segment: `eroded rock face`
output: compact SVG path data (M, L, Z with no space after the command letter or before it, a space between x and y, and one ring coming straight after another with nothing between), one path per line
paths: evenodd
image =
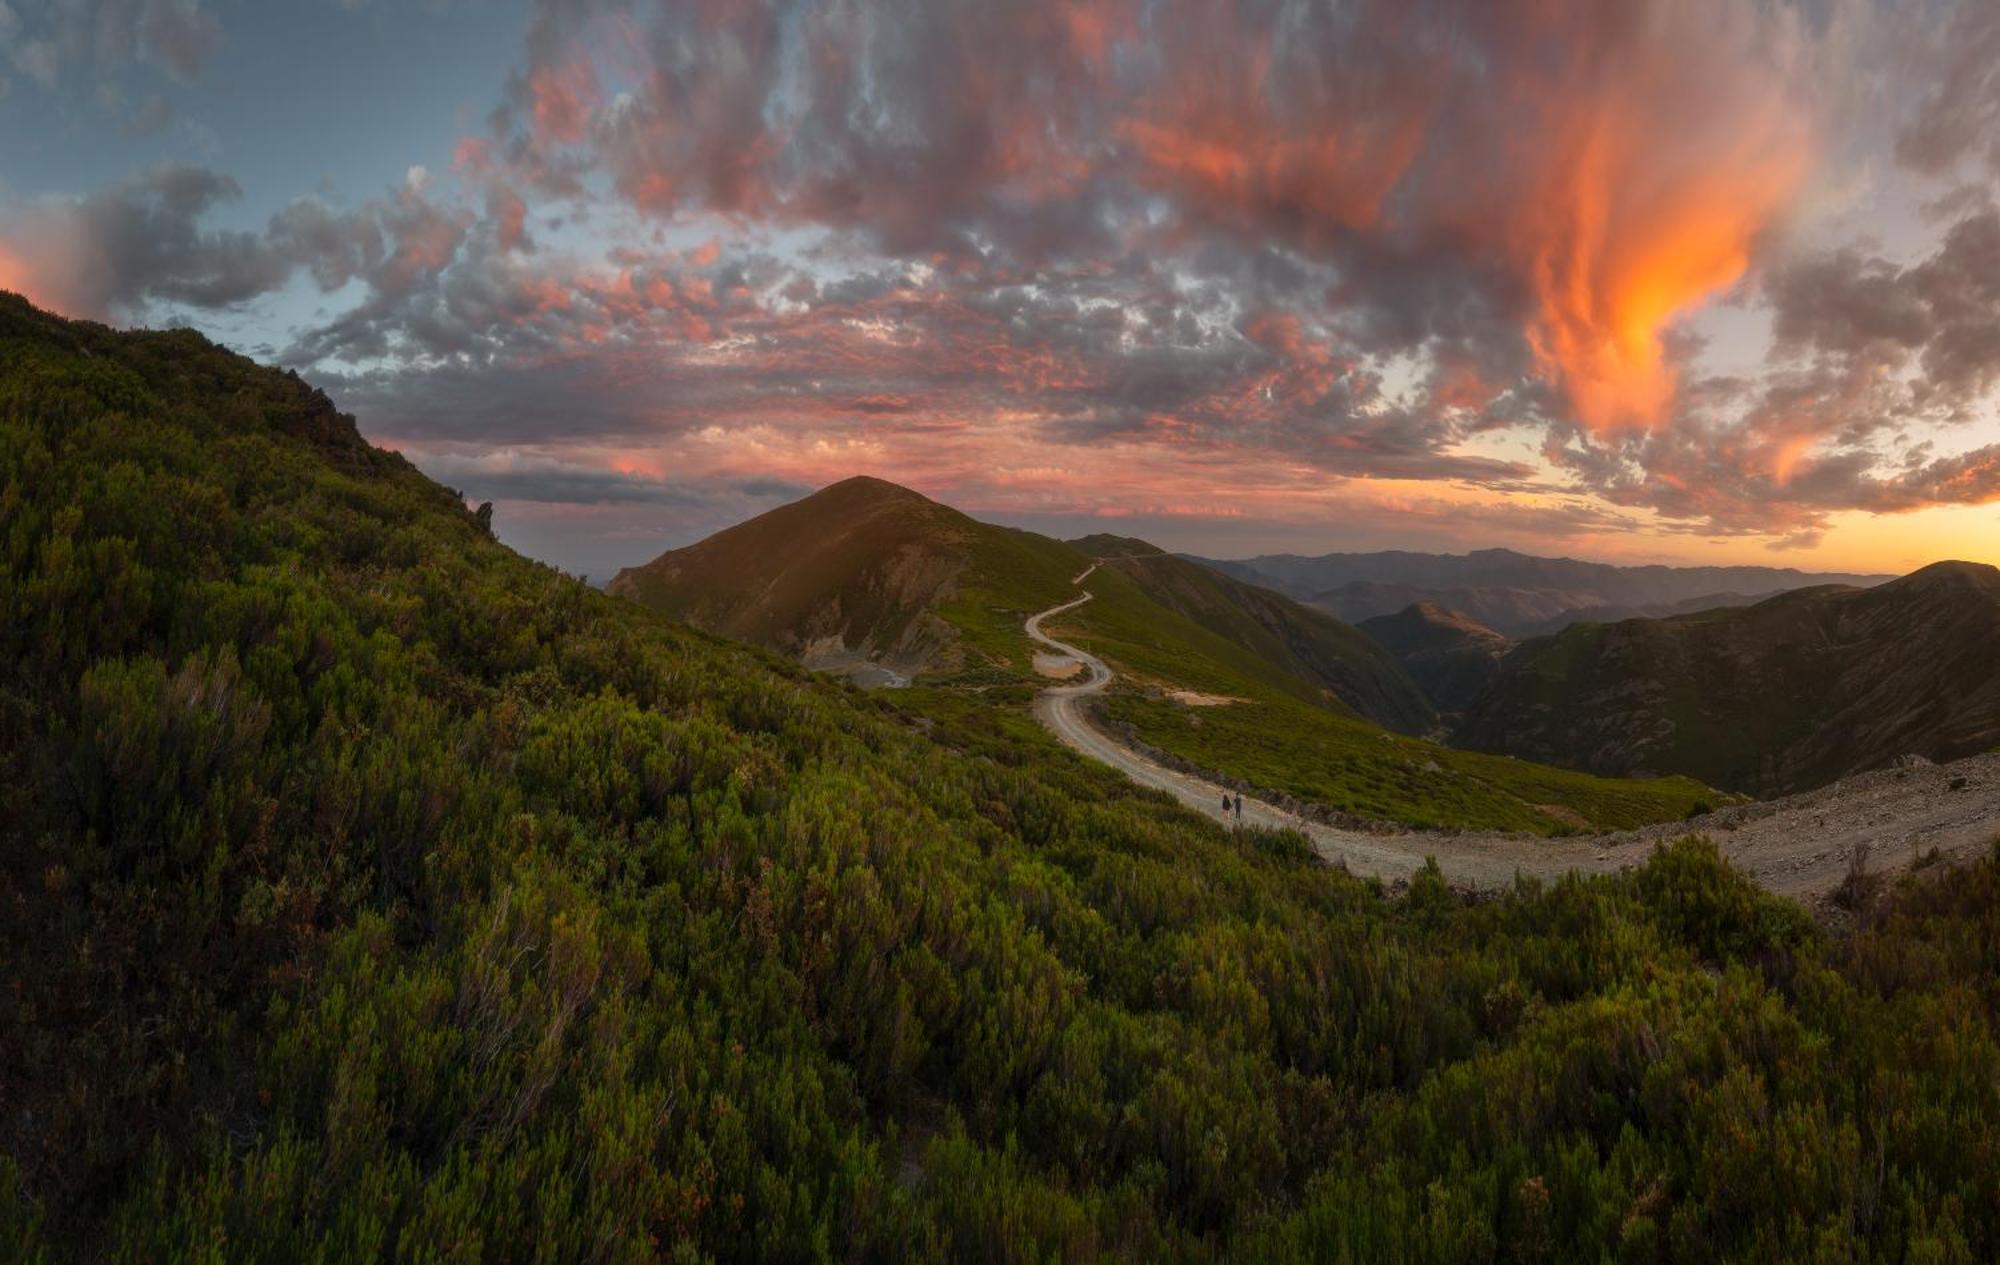
M1609 774L1684 773L1724 788L1771 795L1806 789L1913 754L1946 761L2000 745L2000 570L1977 563L1941 563L1871 590L1828 587L1796 591L1750 607L1668 619L1577 626L1555 636L1526 642L1504 659L1500 677L1469 712L1455 735L1462 745Z

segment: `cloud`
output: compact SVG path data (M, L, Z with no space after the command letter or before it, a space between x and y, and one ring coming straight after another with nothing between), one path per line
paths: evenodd
M319 335L320 354L379 354L390 342L371 312L396 306L417 291L435 285L458 255L477 218L472 212L429 199L422 180L412 180L355 210L341 210L317 199L301 199L275 213L261 231L213 229L203 223L217 207L242 196L234 179L203 166L165 163L85 197L27 199L9 206L0 222L0 252L12 260L8 283L42 305L70 315L98 318L143 316L156 303L211 310L235 307L279 289L303 268L324 292L361 280L371 292L370 304Z
M505 152L528 180L552 171L573 190L579 164L597 167L634 208L669 220L696 212L851 230L885 253L1005 259L1026 269L1136 248L1199 255L1203 243L1278 244L1336 269L1355 323L1424 343L1476 308L1486 337L1513 344L1473 353L1490 366L1510 360L1554 386L1567 412L1601 433L1662 423L1676 383L1663 335L1676 318L1737 280L1805 177L1815 140L1799 81L1805 30L1786 9L1716 0L1610 6L1578 0L1445 0L1418 7L1373 0L1342 7L1039 0L1008 6L946 0L844 7L738 0L627 13L622 5L543 4L528 42L530 61L497 119ZM1431 280L1415 301L1395 283L1416 275Z
M1616 503L1645 507L1722 531L1765 532L1807 539L1822 530L1829 514L1851 510L1898 513L1947 504L1985 504L2000 499L2000 448L1989 446L1937 457L1928 438L1991 421L1993 388L2000 385L2000 212L1986 206L1952 224L1931 256L1907 267L1849 248L1798 257L1772 269L1764 289L1772 312L1773 352L1764 373L1754 380L1706 380L1691 391L1673 425L1647 438L1608 448L1592 448L1552 435L1549 458Z
M281 207L256 231L215 229L234 184L200 168L156 169L89 197L18 203L0 223L0 272L74 312L127 316L231 307L303 280L340 301L288 333L281 358L333 382L370 427L438 460L509 453L491 486L634 506L694 478L737 479L762 471L801 486L861 468L989 490L996 504L1048 496L1176 515L1249 499L1244 470L1319 513L1338 490L1429 482L1490 500L1528 490L1558 525L1666 516L1674 528L1804 538L1843 508L1885 511L1986 494L1990 464L1946 432L1982 415L2000 363L1991 279L2000 275L2000 220L1969 196L1954 203L1934 259L1892 264L1878 247L1800 251L1785 236L1826 152L1833 47L1822 5L1781 0L1350 0L1056 0L696 1L548 0L533 7L523 55L487 125L432 164L357 207L314 196ZM1770 362L1713 374L1684 318L1723 296L1772 318ZM1951 166L1978 151L1986 132L1923 98L1905 159ZM127 56L168 57L138 3L124 3ZM1982 20L1961 7L1950 28L1976 46Z
M1650 471L1709 423L1684 421L1682 316L1743 278L1803 184L1819 144L1809 84L1812 32L1792 7L1713 0L1609 7L1579 0L1224 6L1186 0L824 5L758 0L652 7L602 2L541 4L491 134L460 146L458 169L493 192L456 273L299 343L300 360L403 349L476 378L573 374L576 356L642 365L651 404L607 411L669 436L709 424L843 435L989 432L999 417L1019 436L1054 449L1143 444L1199 461L1284 460L1337 478L1448 479L1504 489L1530 480L1531 466L1467 450L1473 436L1514 425L1551 425L1558 468L1640 499L1679 505ZM634 262L611 277L563 273L575 260L520 261L525 196L587 206L600 180L637 214L671 227L696 218L819 232L822 261L748 283ZM1773 381L1760 419L1774 434L1736 444L1774 468L1803 443L1776 409L1831 387Z
M642 470L608 467L531 450L500 448L473 453L417 451L420 462L428 475L461 490L468 499L575 505L643 504L686 510L751 500L776 503L797 499L813 490L811 485L776 479L679 479Z
M148 170L87 198L34 200L11 209L0 229L0 250L15 261L13 284L33 300L70 315L102 318L160 299L205 308L227 307L271 290L285 279L291 265L258 234L204 229L199 222L212 208L241 194L232 179L196 165L168 164Z
M216 15L196 0L22 0L0 5L0 43L8 46L13 65L45 90L55 90L67 72L81 70L101 78L139 61L152 65L182 84L199 80L224 39Z
M1987 205L1960 219L1947 230L1937 250L1924 261L1906 268L1850 249L1809 257L1773 271L1768 287L1778 352L1815 357L1825 364L1882 378L1915 361L1923 372L1908 382L1908 397L1901 410L1905 418L1929 415L1945 422L1960 418L2000 381L2000 212Z
M1958 0L1945 20L1923 23L1918 29L1929 39L1916 60L1922 80L1932 85L1896 139L1896 156L1917 170L1934 175L1948 174L1968 159L1982 161L1995 173L2000 173L2000 78L1993 71L2000 62L2000 8L1986 0Z
M138 7L136 21L138 46L146 57L183 82L198 78L221 42L220 27L215 17L193 0L147 0Z

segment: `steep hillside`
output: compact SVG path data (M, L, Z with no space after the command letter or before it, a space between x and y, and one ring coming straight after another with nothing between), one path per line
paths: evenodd
M1078 760L999 712L917 716L603 595L510 553L445 489L365 442L321 394L181 332L124 334L46 317L0 294L0 1148L0 1245L17 1261L1446 1259L1559 1242L1583 1259L1847 1257L1991 1258L2000 1240L1990 1181L2000 1149L2000 1028L1989 1006L2000 863L1885 895L1853 938L1833 941L1690 841L1631 874L1461 903L1427 870L1400 902L1306 856L1296 836L1221 830Z
M1131 579L1152 600L1251 653L1297 679L1318 684L1368 718L1403 733L1422 734L1436 726L1436 712L1416 684L1393 659L1349 625L1276 594L1137 541L1113 537L1093 537L1071 543Z
M1890 577L1808 573L1789 568L1622 566L1523 555L1507 549L1488 549L1457 556L1400 551L1318 556L1272 555L1240 561L1206 563L1247 582L1271 587L1353 624L1426 601L1455 610L1507 636L1539 635L1579 621L1640 616L1658 617L1691 610L1747 603L1742 594L1766 595L1819 584L1872 585Z
M873 661L905 674L920 671L955 650L952 629L933 612L957 594L956 582L970 561L975 541L986 529L958 512L891 483L857 476L615 576L606 588L713 632L778 648L816 666Z
M1681 772L1723 787L1767 794L1803 789L1912 753L1941 760L1985 750L2000 740L2000 570L1980 564L1947 561L1872 589L1822 588L1799 590L1744 608L1659 620L1577 625L1556 636L1526 642L1505 660L1501 678L1465 719L1456 736L1464 745L1606 773Z
M1499 677L1501 660L1514 644L1511 640L1465 616L1428 602L1419 602L1394 615L1376 617L1359 625L1359 630L1385 648L1397 660L1441 713L1458 714L1475 702Z

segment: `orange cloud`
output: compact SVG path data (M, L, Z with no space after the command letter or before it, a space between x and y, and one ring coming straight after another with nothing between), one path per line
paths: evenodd
M1175 7L1163 29L1165 67L1157 84L1138 98L1116 122L1113 132L1136 153L1145 182L1177 193L1213 216L1251 226L1293 223L1311 240L1338 229L1370 227L1381 219L1384 201L1403 179L1425 144L1431 102L1424 93L1409 94L1380 74L1348 75L1345 68L1329 77L1309 58L1302 70L1299 53L1275 30L1245 30L1221 5L1189 4Z
M1527 334L1539 368L1561 389L1579 420L1600 435L1654 427L1664 419L1676 385L1661 337L1674 320L1738 280L1748 267L1754 243L1792 201L1809 169L1813 137L1805 108L1789 91L1783 64L1784 33L1760 30L1715 4L1654 7L1644 18L1607 19L1600 45L1575 60L1569 74L1523 76L1496 104L1519 128L1508 165L1518 182L1503 227L1503 246L1528 285L1535 306ZM1549 25L1573 33L1568 4L1544 8Z
M1177 194L1184 208L1252 234L1289 236L1310 247L1362 239L1418 255L1442 247L1500 267L1527 300L1520 324L1536 372L1559 390L1576 418L1598 435L1650 429L1664 421L1678 385L1663 338L1674 322L1742 277L1759 238L1785 213L1809 171L1813 148L1812 121L1792 64L1801 35L1780 15L1724 0L1606 6L1596 0L1519 0L1469 9L1464 43L1435 46L1401 38L1397 6L1385 4L1367 27L1377 38L1332 64L1313 42L1238 27L1215 5L1179 9L1155 88L1135 100L1113 126L1147 184Z
M586 58L577 58L559 66L537 70L530 79L533 123L538 136L553 143L568 144L582 139L602 95L594 63Z

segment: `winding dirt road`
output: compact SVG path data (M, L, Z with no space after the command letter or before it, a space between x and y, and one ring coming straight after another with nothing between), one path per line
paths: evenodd
M1551 878L1570 872L1611 872L1643 863L1655 844L1691 833L1708 834L1737 868L1770 890L1805 900L1826 896L1845 879L1857 849L1864 849L1870 871L1900 870L1922 851L1959 859L1982 852L2000 838L2000 752L1941 765L1924 763L1864 774L1798 796L1730 807L1701 817L1623 832L1558 839L1507 833L1453 833L1390 829L1379 833L1326 826L1249 796L1243 797L1243 825L1299 830L1327 862L1390 881L1408 878L1433 856L1449 880L1460 886L1491 889L1509 884L1518 873ZM1092 601L1087 593L1029 618L1024 629L1034 642L1083 664L1084 679L1045 688L1034 701L1035 716L1067 746L1228 825L1236 818L1223 810L1222 786L1162 765L1126 746L1094 724L1084 700L1104 692L1114 675L1102 660L1043 631L1043 623ZM1096 567L1075 578L1079 585Z

